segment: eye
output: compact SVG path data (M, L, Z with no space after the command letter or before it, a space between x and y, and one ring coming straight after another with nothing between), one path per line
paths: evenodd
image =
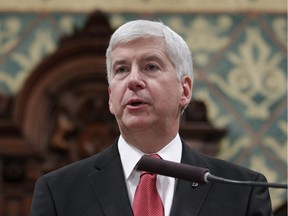
M155 64L151 64L151 63L147 65L146 64L145 70L150 71L152 71L159 70L159 67Z
M124 73L128 71L128 68L125 66L118 66L115 70L115 74Z

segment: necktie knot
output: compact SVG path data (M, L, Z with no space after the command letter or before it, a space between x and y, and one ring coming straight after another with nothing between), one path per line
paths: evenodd
M144 171L142 171L140 177L141 178L145 175L149 175L149 177L154 178L156 178L156 174Z
M156 179L157 178L155 173L153 173L145 171L141 171L140 178L142 178L142 176L147 174L151 176L149 177L154 177ZM149 157L157 159L163 159L157 154L152 154L147 156L149 156Z

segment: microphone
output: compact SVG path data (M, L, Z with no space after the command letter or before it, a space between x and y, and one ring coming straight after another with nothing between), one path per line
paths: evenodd
M176 178L188 181L197 183L202 185L208 182L216 182L220 183L233 184L251 186L257 186L277 188L287 188L287 184L282 184L262 182L252 181L239 181L227 179L220 177L215 176L210 173L209 169L205 168L198 167L186 164L178 163L170 161L153 158L146 155L143 155L136 166L136 170L144 171L148 172L162 175Z
M182 164L170 161L163 160L150 157L146 155L144 155L139 161L137 165L136 164L136 169L139 170L158 174L166 176L174 177L180 179L193 182L197 182L199 184L205 184L206 182L205 177L204 179L205 174L209 172L209 170L205 168L202 168L193 166L186 164Z

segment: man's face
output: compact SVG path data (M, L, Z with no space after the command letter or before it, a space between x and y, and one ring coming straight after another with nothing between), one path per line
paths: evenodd
M127 43L123 43L116 46L111 53L112 70L109 79L109 106L111 113L115 115L120 131L142 130L157 129L169 129L178 125L180 112L181 107L189 103L191 95L191 88L192 82L190 78L186 77L179 81L174 67L167 56L164 39L156 38L147 38L145 39L137 39Z

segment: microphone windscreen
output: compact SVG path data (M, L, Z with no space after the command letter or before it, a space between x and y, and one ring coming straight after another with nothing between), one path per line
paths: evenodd
M158 159L152 158L148 156L144 155L139 161L136 167L137 170L149 172L166 176L168 176L188 181L192 182L196 182L199 184L205 184L206 182L204 178L205 174L210 171L206 168L202 168L193 166L187 164L179 163Z

